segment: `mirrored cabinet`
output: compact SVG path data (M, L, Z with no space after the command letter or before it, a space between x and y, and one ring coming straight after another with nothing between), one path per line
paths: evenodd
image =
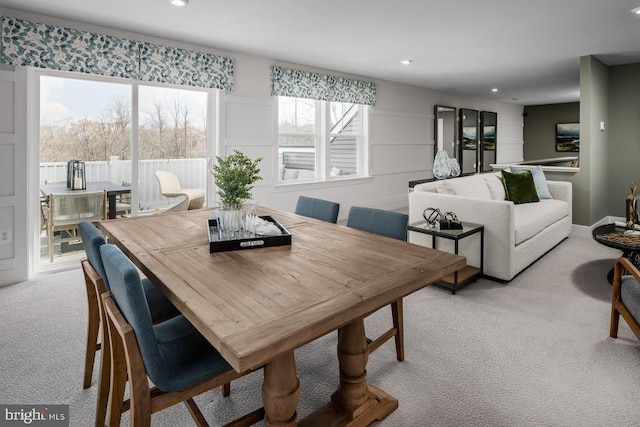
M462 174L475 173L478 169L478 122L479 114L477 110L465 109L459 109L459 129L460 141L458 158L459 160Z
M480 127L481 131L480 140L481 151L480 156L480 172L492 171L491 164L496 164L497 155L497 113L493 112L482 111L480 114Z
M497 163L497 113L493 112L439 105L434 105L434 158L439 151L445 151L449 158L454 158L458 160L461 174L469 174L492 171L491 164Z
M446 152L450 158L457 158L456 119L456 108L447 106L435 105L434 110L435 121L434 126L434 134L435 148L434 157L437 152L442 150Z

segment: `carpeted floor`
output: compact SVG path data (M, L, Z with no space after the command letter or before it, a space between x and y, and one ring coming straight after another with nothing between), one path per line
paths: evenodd
M640 426L640 343L622 319L617 341L608 337L611 288L605 276L619 253L582 236L569 238L507 285L483 279L453 294L438 287L425 288L405 299L406 362L396 362L392 341L369 357L368 380L398 398L401 406L379 425L393 426ZM81 389L86 321L85 293L80 270L73 270L0 289L0 404L70 404L71 426L93 426L97 386ZM299 413L301 418L326 402L337 384L336 333L332 333L295 351L301 390ZM222 399L219 390L203 394L197 400L211 425L220 425L260 406L261 371L232 383L232 396ZM193 426L185 406L178 405L153 416L153 426ZM372 335L388 326L391 314L387 307L367 319L367 328Z

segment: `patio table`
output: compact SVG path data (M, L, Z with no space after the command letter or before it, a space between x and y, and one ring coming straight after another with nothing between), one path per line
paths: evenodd
M67 187L65 182L56 182L42 185L40 188L41 194L47 197L52 193L61 193L70 192L77 193L85 191L87 192L98 191L106 191L108 200L108 218L112 219L116 218L116 196L129 193L131 192L131 187L119 185L108 181L92 181L86 183L86 190L73 190Z

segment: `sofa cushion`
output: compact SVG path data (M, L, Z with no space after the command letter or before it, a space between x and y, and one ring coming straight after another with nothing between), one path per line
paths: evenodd
M492 173L484 175L484 179L487 186L489 190L492 200L506 200L506 194L503 181L501 179L498 175Z
M491 195L487 186L483 178L479 175L473 175L473 176L450 179L438 182L437 188L437 192L441 194L451 194L460 196L490 200L491 199Z
M552 197L548 187L547 181L541 166L537 164L537 166L530 170L531 174L532 174L535 186L539 199L551 199ZM510 168L511 172L516 173L523 173L527 171L527 169L511 166Z
M631 276L623 276L621 284L621 299L624 305L625 305L636 321L640 321L640 284Z
M569 206L565 201L550 199L546 199L536 203L519 204L515 206L514 218L515 222L515 244L517 245L525 241L534 236L545 228L569 215Z
M536 202L540 200L537 194L535 186L531 172L527 171L519 174L510 172L503 170L502 174L507 200L513 201L516 204Z

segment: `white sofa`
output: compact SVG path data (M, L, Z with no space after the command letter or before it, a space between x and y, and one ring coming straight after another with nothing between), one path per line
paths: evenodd
M460 220L485 225L484 254L484 275L493 278L508 281L570 235L572 224L572 183L557 181L546 181L553 199L543 199L539 202L518 204L505 200L504 188L497 173L487 173L425 183L416 185L409 195L409 224L423 220L423 211L427 208L437 208L444 212L453 211ZM467 256L468 265L479 265L479 238L475 243L478 248L471 248L474 242L467 242L464 238L460 243L460 254ZM409 232L409 241L431 247L431 236L415 232ZM448 249L444 246L451 243L437 241L438 249Z

